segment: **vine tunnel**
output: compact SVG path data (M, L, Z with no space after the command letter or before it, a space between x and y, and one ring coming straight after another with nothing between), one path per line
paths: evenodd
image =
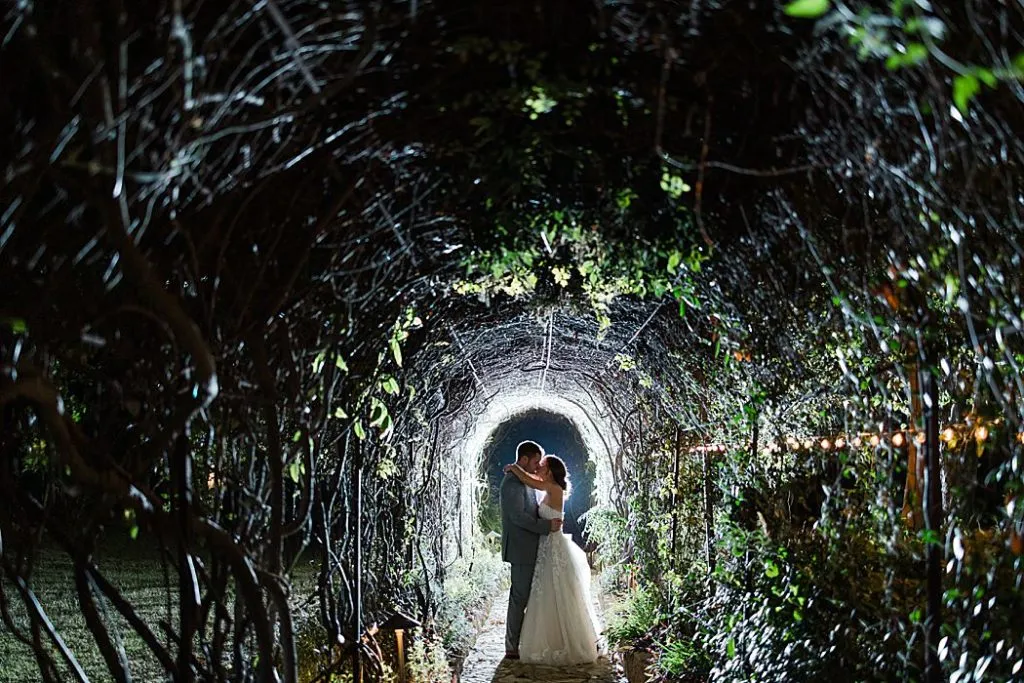
M659 1L462 3L433 0L321 3L304 0L144 3L55 0L3 8L0 67L7 96L0 107L0 520L0 681L73 680L455 680L507 571L493 551L495 479L517 441L529 435L565 457L575 483L566 531L593 552L596 582L614 606L605 631L631 681L1018 680L1024 665L1022 491L1024 487L1021 167L1024 160L1024 12L1017 3ZM394 623L417 623L407 657L394 658Z

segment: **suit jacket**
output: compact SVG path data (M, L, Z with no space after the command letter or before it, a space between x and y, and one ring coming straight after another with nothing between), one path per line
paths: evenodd
M540 536L550 533L550 521L538 517L538 504L534 492L511 473L506 473L499 490L499 500L502 524L502 560L514 564L535 564Z

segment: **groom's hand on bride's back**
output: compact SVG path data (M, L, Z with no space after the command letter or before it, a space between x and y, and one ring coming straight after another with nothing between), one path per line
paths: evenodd
M552 533L560 531L562 527L562 519L550 519L551 525L551 531Z

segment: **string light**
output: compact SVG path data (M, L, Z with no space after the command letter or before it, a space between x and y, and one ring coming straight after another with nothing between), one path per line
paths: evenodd
M849 441L842 436L836 436L833 440L826 436L821 438L817 445L824 451L843 449L848 446L860 449L866 440L873 447L879 447L888 436L884 433L856 435ZM939 440L949 442L957 439L958 431L973 428L973 437L980 442L988 440L991 434L990 428L978 421L976 417L968 416L964 422L947 426L939 434ZM790 434L782 442L774 440L767 443L766 448L768 453L782 452L783 444L791 450L811 450L815 445L814 438L804 436L802 440ZM911 440L921 445L927 443L927 432L915 430L892 432L891 443L894 448L901 448ZM725 444L711 444L689 448L690 452L716 452L723 453L728 450ZM1016 433L1015 438L1019 443L1024 443L1024 431ZM1001 420L996 419L988 424L999 424Z

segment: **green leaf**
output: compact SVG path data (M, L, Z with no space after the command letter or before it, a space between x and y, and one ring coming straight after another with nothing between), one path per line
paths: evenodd
M784 11L787 15L798 18L816 18L821 16L827 12L831 6L831 0L796 0L785 6Z
M390 347L396 363L400 367L402 367L402 354L401 349L399 343L397 339L392 339L390 342Z
M386 393L393 395L397 395L400 390L399 384L395 378L391 376L386 376L382 383L382 387Z
M995 74L990 69L980 68L975 69L975 75L986 85L991 88L996 88L998 84L998 80Z
M946 305L951 305L959 292L959 278L954 273L947 273L944 278L944 300Z
M980 91L980 83L977 77L972 74L958 75L953 82L953 96L954 104L961 113L965 115L968 113L969 104L971 100Z
M765 575L769 578L774 578L778 576L780 572L778 566L773 562L769 560L765 564Z
M924 44L915 42L913 43L909 43L906 47L906 56L910 63L915 64L922 62L928 57L928 49Z
M366 440L366 434L361 422L362 421L357 420L354 424L353 428L356 435L358 439L362 440Z
M22 334L27 333L28 329L26 321L21 318L11 317L9 318L3 318L2 322L9 326L11 331L16 334Z
M377 398L373 398L371 401L371 406L370 427L382 427L386 419L390 419L386 405Z
M300 473L300 465L298 460L294 460L289 464L288 473L290 478L296 485L299 481Z
M129 530L129 535L132 540L136 540L138 536L139 532L139 527L136 525L132 525Z
M326 356L326 352L320 352L315 358L313 362L313 372L318 374L322 370Z
M679 265L681 261L681 254L677 251L673 251L669 256L668 260L667 269L668 273L674 275L677 271Z
M295 443L299 441L301 437L302 433L301 430L297 430L293 435L292 442Z
M346 362L340 353L335 358L335 364L338 369L344 372L350 372Z
M342 407L337 407L334 412L334 417L338 419L346 419L348 416Z
M735 638L730 638L727 643L726 653L728 658L734 658L736 653Z
M928 57L928 51L925 45L916 42L906 45L906 52L895 52L887 58L885 64L887 69L892 70L905 66L912 66L920 63Z

